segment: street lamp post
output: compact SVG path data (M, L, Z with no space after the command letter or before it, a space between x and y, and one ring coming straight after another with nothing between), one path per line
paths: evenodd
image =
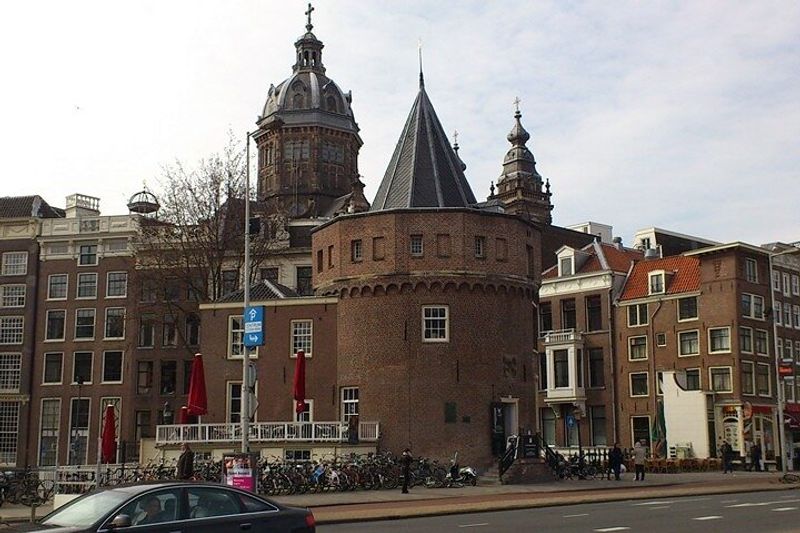
M777 395L778 423L778 431L779 447L781 455L781 469L783 474L788 473L788 462L786 446L784 413L785 405L785 398L783 380L780 371L781 362L783 354L779 353L778 344L778 333L777 324L773 313L782 312L776 308L775 290L772 283L774 257L800 252L800 247L793 246L792 248L778 252L770 252L768 257L769 259L769 267L768 284L770 293L771 307L773 314L772 321L773 323L773 344L775 355L775 364Z
M78 457L78 437L79 431L78 427L80 408L82 400L82 386L84 382L84 378L79 374L76 378L76 383L78 386L77 408L75 413L73 413L72 428L73 434L70 449L71 460L68 462L71 464L76 464Z

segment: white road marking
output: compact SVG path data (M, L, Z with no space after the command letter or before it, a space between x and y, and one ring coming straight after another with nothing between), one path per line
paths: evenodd
M485 526L490 524L488 523L475 523L473 524L466 524L457 526L460 528L475 527Z
M659 510L668 509L671 507L667 505L668 506L660 506L648 507L648 510Z
M580 513L582 514L577 514L563 515L563 518L580 517L590 515L587 513Z
M779 508L775 508L771 510L774 512L780 512L797 510L799 508L795 507L783 507Z
M675 502L669 501L648 501L650 502L637 503L631 504L634 506L642 506L659 505L672 504Z
M605 528L595 529L594 531L602 533L619 531L630 530L630 527L608 527L610 528Z
M793 499L786 499L773 501L759 502L750 502L731 505L725 506L728 508L736 508L747 507L764 506L773 505L777 504L795 502L800 502L800 499L795 498Z
M704 521L710 520L721 519L722 517L723 516L715 515L708 515L710 516L697 517L693 518L693 520Z

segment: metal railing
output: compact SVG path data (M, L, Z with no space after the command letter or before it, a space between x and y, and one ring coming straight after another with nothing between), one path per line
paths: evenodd
M256 422L249 426L249 441L254 442L322 442L332 443L353 441L348 423L340 422ZM199 443L228 443L241 441L241 426L237 423L213 423L205 424L159 425L156 429L156 444ZM358 431L358 441L375 442L380 438L379 422L359 422Z

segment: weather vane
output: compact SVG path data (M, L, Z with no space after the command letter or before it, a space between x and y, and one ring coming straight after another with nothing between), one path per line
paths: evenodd
M458 135L459 135L457 130L454 130L454 135L453 133L454 139L454 144L457 145L458 145Z
M519 105L521 102L520 98L518 96L514 99L513 103L515 107L515 110L518 114L519 112Z
M311 21L311 17L312 13L315 9L309 1L307 10L305 13L307 16L307 23L306 27L307 31L311 31L313 28L313 26Z

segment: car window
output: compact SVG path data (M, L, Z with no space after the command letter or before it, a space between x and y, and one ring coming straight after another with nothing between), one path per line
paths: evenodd
M207 487L191 487L187 490L189 509L189 518L198 518L233 515L241 513L241 506L237 497L238 493L224 489L211 488Z
M259 499L242 494L237 494L246 513L247 512L277 511L277 508L270 504Z
M43 519L42 524L55 526L70 527L86 527L102 519L105 515L125 502L128 496L125 492L116 490L105 490L82 496L49 514Z
M128 504L123 507L116 515L123 514L130 516L132 526L147 525L172 521L177 520L178 516L179 488L147 493L138 497Z

